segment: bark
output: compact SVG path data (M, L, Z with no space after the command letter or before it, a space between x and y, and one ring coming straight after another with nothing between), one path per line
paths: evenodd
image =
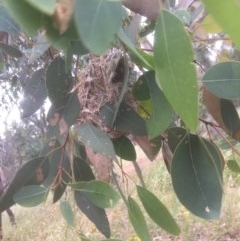
M161 8L159 0L123 0L123 4L124 6L132 11L144 16L150 19L151 20L156 21L158 14L159 13Z

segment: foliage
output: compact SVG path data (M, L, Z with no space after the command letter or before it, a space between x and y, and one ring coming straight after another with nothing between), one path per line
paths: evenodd
M222 61L224 52L216 57L218 63L205 71L211 64L205 46L214 47L216 41L228 49L239 45L238 22L232 21L236 9L240 8L240 4L229 0L223 4L211 1L169 1L164 5L157 1L160 10L155 17L142 9L138 12L148 18L138 20L139 16L127 9L124 5L133 10L132 0L122 1L100 0L76 1L58 0L54 1L6 0L0 7L5 17L0 26L0 35L1 63L4 80L17 68L24 70L18 72L25 75L26 80L18 85L17 93L24 93L20 106L23 119L35 115L48 97L51 105L46 116L47 126L42 129L46 137L44 146L38 156L24 164L18 171L0 201L1 212L16 202L25 206L31 206L43 203L51 189L54 203L62 198L68 187L72 189L77 206L95 225L106 238L111 238L110 226L105 208L113 207L121 196L128 210L129 219L136 232L142 240L151 240L143 212L136 201L126 190L122 190L114 170L114 166L122 167L122 159L132 161L143 187L136 186L143 207L154 222L171 234L178 236L180 229L167 209L145 186L141 171L136 160L136 154L133 143L138 143L149 159L153 160L161 148L165 163L170 173L175 193L182 204L194 214L205 219L218 219L221 209L224 161L220 148L215 144L212 130L225 140L229 148L239 155L237 150L226 137L227 135L240 142L240 122L234 101L239 98L239 62L230 57ZM206 16L211 17L232 39L220 32L213 35L204 28L204 20ZM64 201L61 205L62 213L69 225L74 225L71 204ZM228 167L238 170L236 162L229 162ZM208 137L201 136L203 127L207 131ZM207 111L216 121L206 119ZM149 39L151 33L154 42L153 47ZM106 183L112 181L117 189ZM199 105L199 98L205 106ZM20 58L18 66L16 58ZM213 15L208 15L206 9Z

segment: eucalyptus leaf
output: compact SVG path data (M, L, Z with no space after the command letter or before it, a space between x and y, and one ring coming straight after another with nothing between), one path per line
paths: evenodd
M120 2L113 2L102 0L79 0L75 2L73 18L74 18L78 32L84 45L95 54L101 54L105 52L111 45L115 38L115 35L118 31L121 26L122 18L122 7Z
M141 240L147 241L151 241L152 240L147 226L146 221L142 212L136 201L133 198L129 197L128 200L128 215L131 223L135 231Z
M24 0L27 2L33 7L42 12L48 15L53 15L53 14L55 10L56 4L56 0L40 0L42 1L36 0Z
M89 220L93 222L97 228L106 238L110 238L111 234L109 223L106 213L104 209L98 207L91 202L86 198L85 194L79 191L74 191L74 195L75 201L79 209L87 216Z
M240 97L240 62L238 61L227 61L229 62L225 62L219 63L215 65L208 69L208 70L203 77L202 81L207 89L218 97L228 99L232 99Z
M171 174L173 186L178 198L183 205L194 214L205 219L217 219L219 218L221 206L223 189L222 182L223 164L222 166L223 158L220 152L214 144L194 134L188 134L181 140L176 149L173 156L171 170Z
M235 160L228 160L227 163L227 167L232 171L236 173L240 173L240 167L237 161Z
M74 226L74 214L70 204L68 201L64 201L60 202L60 207L61 213L65 220L69 226Z
M192 130L195 131L198 124L198 87L196 70L192 63L194 58L192 46L189 36L184 27L180 19L168 11L162 10L159 15L155 29L154 50L155 67L157 83L170 103L186 125Z
M13 200L18 204L24 207L34 207L40 204L46 200L47 196L49 190L44 187L40 186L37 186L31 185L29 186L25 186L23 187L13 195Z
M168 210L158 199L155 195L145 188L137 185L137 189L138 195L144 207L148 214L152 219L152 220L169 233L173 235L178 235L180 234L180 230L177 224L172 216Z
M82 142L83 143L93 148L93 149L96 153L100 153L105 155L113 159L116 159L116 156L114 148L112 143L111 140L106 133L99 129L94 126L95 125L89 124L82 124L79 126L78 133L79 137Z

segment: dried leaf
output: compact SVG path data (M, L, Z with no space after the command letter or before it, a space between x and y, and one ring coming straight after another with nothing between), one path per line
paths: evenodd
M94 153L93 149L89 146L86 146L86 153L88 158L90 162L94 167L96 174L96 175L99 180L109 182L110 180L110 175L111 171L112 163L111 159L105 155L104 155L100 153Z

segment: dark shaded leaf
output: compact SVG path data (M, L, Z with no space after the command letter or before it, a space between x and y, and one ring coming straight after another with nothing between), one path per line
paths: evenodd
M78 134L81 141L83 143L86 145L91 147L96 153L100 153L114 159L116 158L115 151L111 140L106 133L92 125L93 124L81 124L78 130Z
M178 235L180 234L180 230L177 224L172 216L168 210L153 193L143 187L137 185L137 189L138 195L144 207L148 214L152 219L152 220L169 233L173 235Z
M192 44L189 35L186 31L183 24L180 19L168 11L162 10L159 15L155 28L154 51L155 67L158 84L171 105L184 122L191 130L195 131L198 124L198 87L196 70L192 62L194 58Z
M121 26L122 20L122 7L120 2L116 2L101 0L89 0L87 1L83 0L79 0L75 2L73 19L74 18L77 28L79 34L84 45L95 54L102 54L108 49L115 38L115 35L118 31Z
M65 220L69 226L74 226L74 214L70 204L68 201L63 201L60 203L60 207L61 213Z
M76 203L80 210L87 216L89 220L93 222L97 228L106 238L110 238L111 235L109 223L106 213L104 209L98 207L91 202L86 198L85 194L79 191L74 191L74 195Z
M221 113L223 121L225 125L228 129L231 136L240 128L240 121L238 113L232 101L224 99L221 99L220 102Z
M167 134L168 132L168 145L172 153L174 153L175 150L178 145L181 141L186 135L187 134L187 130L183 128L179 127L171 127L173 128L169 128Z
M29 116L36 112L43 104L45 99L47 98L47 93L44 76L44 69L39 69L33 73L32 77L28 80L24 89L24 98L22 102L20 103L21 111L21 117L24 118Z
M97 206L101 208L111 208L115 206L118 202L120 198L120 196L116 190L107 183L105 182L94 180L89 182L88 182L79 189L77 190L85 194L86 198L90 201Z
M89 53L89 50L87 49L86 48L82 43L80 40L74 40L76 41L71 41L70 44L70 48L69 46L68 50L71 55L84 55Z
M134 135L147 135L147 132L145 122L133 109L124 102L122 102L119 108L119 110L114 123L114 126L112 127L112 121L115 113L115 108L112 104L108 103L105 104L100 110L100 115L103 122L110 128L113 127L112 128L117 131L130 133Z
M205 219L219 219L222 199L222 179L223 165L222 167L223 158L220 152L214 144L196 135L189 134L184 137L175 150L172 162L171 175L174 189L181 203L194 214Z
M169 125L172 119L173 115L173 111L172 107L158 86L156 82L155 76L155 72L154 71L150 71L143 74L142 78L147 82L151 99L152 105L152 112L146 122L148 133L149 138L152 139L160 135Z
M95 177L91 168L87 162L83 159L76 157L74 157L73 165L74 177L74 178L76 182L85 181L91 181L95 179Z
M240 62L234 61L228 61L230 62L225 62L219 63L211 67L205 74L202 81L207 89L218 97L228 99L232 99L240 97Z
M140 208L136 202L133 198L129 197L128 200L128 215L132 225L135 231L141 240L147 241L151 241L152 240L150 234L144 217L142 212Z
M240 173L240 167L238 163L234 160L228 160L227 165L228 168L232 171L238 173Z
M40 167L46 162L49 160L45 157L38 157L26 163L19 169L9 185L3 196L1 196L0 201L0 212L2 212L13 205L14 203L13 199L13 195L23 187L23 186L28 185L34 185L39 184L38 179L35 175L38 168L42 168ZM32 183L31 179L35 181ZM41 184L42 182L44 180L41 180ZM43 178L45 178L44 175Z
M40 186L31 185L29 186L25 186L23 187L13 195L13 198L14 202L24 207L34 207L40 204L46 200L47 196L49 190L44 187Z
M71 76L65 72L65 62L62 57L57 57L51 62L46 71L46 85L49 98L54 106L57 108L63 108L66 101L68 92L71 86Z
M86 149L85 151L85 146L79 142L75 140L74 143L74 156L83 160L87 160Z
M16 23L9 14L5 6L1 5L0 6L0 30L1 32L14 33L18 33L20 30L19 26Z
M12 57L17 58L21 58L23 55L21 51L15 46L11 45L1 42L0 43L0 50L1 50Z
M141 75L138 79L136 83L134 85L132 91L134 98L139 101L145 101L150 99L151 98L150 93L149 87L147 82L146 79L145 77L144 79L144 75Z
M136 161L136 152L134 146L130 140L125 136L120 136L122 137L112 139L112 140L116 154L121 158L125 160L132 161Z

